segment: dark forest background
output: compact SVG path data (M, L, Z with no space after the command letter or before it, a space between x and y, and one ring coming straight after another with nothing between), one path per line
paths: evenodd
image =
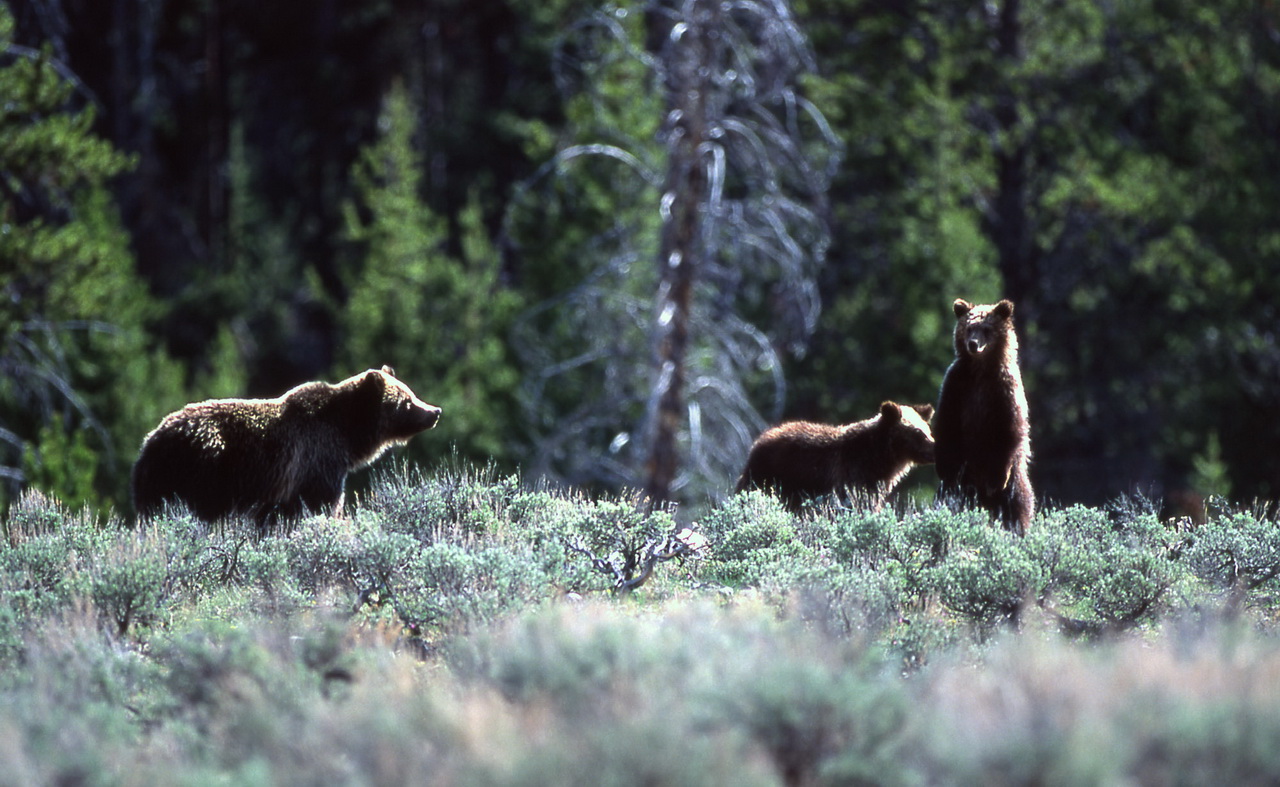
M0 4L0 462L5 501L30 484L76 504L127 506L127 473L145 432L184 402L218 396L273 396L306 379L336 380L385 363L446 414L437 430L415 439L402 456L426 466L475 461L600 491L634 487L697 506L726 494L756 432L783 418L851 421L871 416L880 401L933 402L951 354L952 299L1014 299L1032 419L1033 483L1047 501L1099 503L1123 494L1276 499L1280 488L1280 6L1268 0L917 2L842 0L584 2L580 0L318 0L312 1L25 0Z

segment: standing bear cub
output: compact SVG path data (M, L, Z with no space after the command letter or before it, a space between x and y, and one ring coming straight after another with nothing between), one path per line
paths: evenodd
M238 514L252 518L260 527L277 518L298 518L306 512L340 514L347 474L372 462L386 450L437 424L442 410L422 401L384 365L336 383L306 382L273 399L220 399L190 404L166 417L144 440L132 473L132 497L139 516L154 516L168 503L183 503L201 520L214 521Z
M954 336L956 357L944 376L934 426L936 445L936 467L944 497L978 503L1000 519L1004 527L1024 535L1034 513L1033 491L1028 475L1030 448L1028 408L1018 363L1018 344L1012 319L1013 303L1004 299L993 305L974 305L958 298L953 305L957 320Z
M751 447L747 463L735 489L740 492L753 486L776 492L791 511L798 512L804 499L831 494L861 493L877 509L909 469L916 464L928 464L934 462L934 440L928 423L934 408L928 404L906 407L887 401L881 405L879 414L869 419L841 426L804 422L788 422L770 429L762 434Z

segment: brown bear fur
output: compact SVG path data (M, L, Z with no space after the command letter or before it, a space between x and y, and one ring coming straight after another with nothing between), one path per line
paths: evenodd
M1027 471L1031 453L1027 402L1018 363L1018 344L1013 321L1013 303L1005 299L993 305L974 305L958 298L953 304L957 321L954 336L956 357L944 377L933 427L936 444L936 468L944 497L978 503L1000 519L1004 527L1024 535L1034 514L1033 492Z
M886 400L876 416L859 422L838 426L807 422L790 422L771 428L760 436L751 447L746 466L736 486L736 492L753 486L776 492L791 511L799 511L803 500L830 494L860 494L877 509L909 469L916 464L928 464L934 461L934 441L928 424L934 408L928 404L905 407Z
M380 370L372 369L332 385L324 382L303 383L275 399L220 399L190 404L166 417L144 440L132 474L132 497L139 516L153 516L169 503L183 503L199 518L209 522L240 514L251 518L261 526L276 518L296 518L306 513L340 514L347 474L372 462L388 449L435 425L442 411L422 401L385 366Z

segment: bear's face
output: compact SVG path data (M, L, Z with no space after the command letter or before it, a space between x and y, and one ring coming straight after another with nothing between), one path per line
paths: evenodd
M908 407L904 407L893 402L886 401L880 406L881 427L888 430L891 450L894 457L904 458L915 464L932 464L935 460L935 443L929 422L934 412L933 406L929 404L921 404Z
M1008 300L1002 300L993 305L974 305L958 298L953 305L957 321L955 332L955 346L958 355L979 358L993 349L1000 350L1010 333L1013 304Z
M384 365L381 370L370 370L366 375L379 377L378 383L382 391L382 399L380 409L380 435L385 442L403 442L421 432L434 427L440 418L441 409L419 399L409 387L395 377L392 368Z

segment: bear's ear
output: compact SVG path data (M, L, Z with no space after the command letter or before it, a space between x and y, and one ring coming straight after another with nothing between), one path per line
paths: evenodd
M1013 302L1007 299L1003 299L997 303L992 312L1001 319L1007 319L1011 317L1013 313Z
M360 394L381 400L385 384L382 372L375 370L368 370L361 378L356 386Z
M919 404L912 407L923 419L927 423L930 421L934 413L934 408L932 404Z
M964 317L972 308L972 304L962 299L956 299L953 305L954 313L957 318Z
M329 407L345 413L363 413L376 412L384 396L385 376L377 370L369 369L363 373L347 379L332 387L335 394L328 402Z
M886 401L882 403L880 410L880 414L887 422L895 422L900 420L902 416L901 409L899 405L891 401Z
M388 365L383 365L381 368L381 372L393 377L396 376L393 368Z

